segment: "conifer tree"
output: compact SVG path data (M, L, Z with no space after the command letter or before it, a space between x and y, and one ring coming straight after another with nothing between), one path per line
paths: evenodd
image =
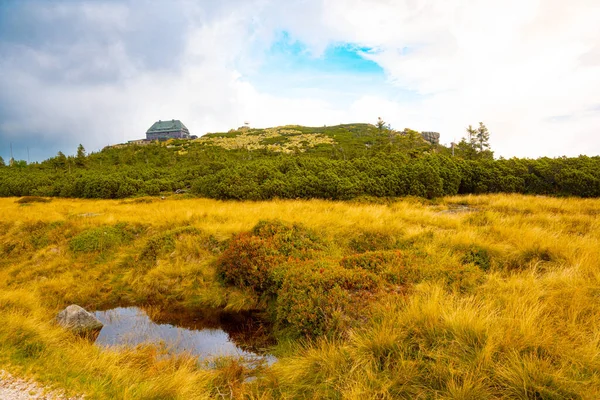
M77 151L75 162L77 166L83 166L85 163L86 152L85 149L82 144L79 144Z
M483 152L485 150L489 150L490 146L489 143L489 139L490 135L488 130L486 126L481 122L479 122L479 126L476 131L475 135L477 144L479 148L479 152Z

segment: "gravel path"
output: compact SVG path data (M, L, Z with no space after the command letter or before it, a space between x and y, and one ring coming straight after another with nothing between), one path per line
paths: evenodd
M0 400L27 400L31 399L44 400L82 400L84 397L66 397L60 390L50 390L33 381L20 379L13 376L4 370L0 370Z

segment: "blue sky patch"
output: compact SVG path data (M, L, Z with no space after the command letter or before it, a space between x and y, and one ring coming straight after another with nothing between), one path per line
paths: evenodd
M364 57L363 54L372 52L373 49L350 43L334 43L329 46L319 55L315 55L307 45L293 38L286 32L281 32L264 56L261 67L245 77L260 91L276 95L284 95L288 97L311 97L339 104L348 105L358 98L367 95L376 95L390 98L399 96L398 89L391 86L388 81L384 69L375 62Z
M367 53L374 50L350 43L338 43L330 45L321 55L315 56L306 45L299 41L292 39L287 32L282 32L266 54L263 72L274 69L290 72L298 71L309 72L327 72L363 74L372 74L384 76L384 70L376 63L363 57L360 53Z

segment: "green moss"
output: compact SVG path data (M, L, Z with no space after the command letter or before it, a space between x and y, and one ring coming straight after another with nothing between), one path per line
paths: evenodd
M102 226L84 231L72 238L69 243L70 250L76 253L105 252L112 250L122 245L130 242L135 238L135 234L137 229L133 229L125 223L121 223L111 226Z
M354 252L361 253L369 251L386 250L396 249L401 247L401 243L394 234L389 232L365 231L358 234L350 240L349 246Z
M487 249L481 247L473 244L462 258L463 264L473 264L479 267L484 271L490 270L491 266L491 257Z

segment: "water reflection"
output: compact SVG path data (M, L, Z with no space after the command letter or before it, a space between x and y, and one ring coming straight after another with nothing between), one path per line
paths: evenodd
M152 313L152 320L144 310L136 307L128 307L95 312L96 316L104 325L98 336L96 343L100 345L112 346L117 345L135 345L143 343L163 343L170 352L188 352L203 359L207 359L219 356L237 356L249 359L264 358L270 363L274 361L273 357L265 354L266 347L273 343L267 332L264 323L249 314L227 314L211 312L194 314L178 313Z

